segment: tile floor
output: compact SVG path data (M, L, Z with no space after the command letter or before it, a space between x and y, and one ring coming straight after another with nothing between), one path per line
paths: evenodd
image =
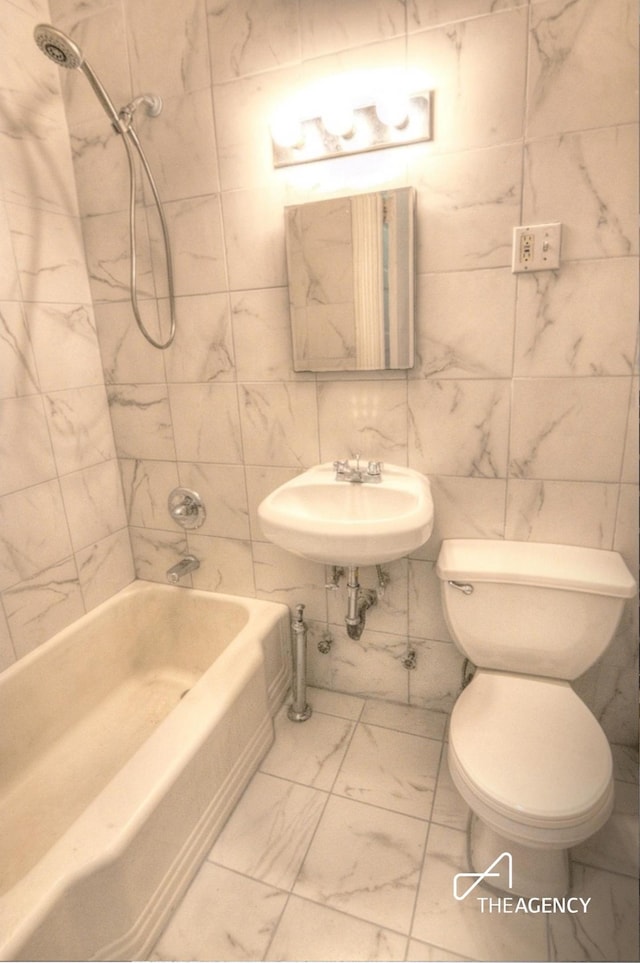
M591 899L586 913L524 914L482 912L489 904L473 898L457 902L452 895L453 875L465 870L467 808L451 783L446 763L445 716L430 711L311 688L312 717L305 723L290 723L283 708L276 720L276 739L157 944L151 959L217 961L303 960L516 961L638 961L637 844L637 759L623 749L616 750L617 810L605 829L574 852L572 894Z

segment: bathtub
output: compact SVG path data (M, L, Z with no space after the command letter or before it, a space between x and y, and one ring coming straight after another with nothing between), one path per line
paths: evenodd
M148 958L148 953L273 739L272 719L290 684L289 610L282 604L137 581L0 674L0 960L124 960Z

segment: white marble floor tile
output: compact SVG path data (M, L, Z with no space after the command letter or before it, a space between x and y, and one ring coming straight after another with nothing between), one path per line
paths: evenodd
M636 787L630 784L617 781L615 785L616 802L613 814L604 826L595 834L579 846L574 848L571 855L575 861L614 872L638 878L639 827L638 822L638 796Z
M591 898L587 912L582 914L555 914L550 917L550 928L552 959L559 961L606 961L610 963L617 961L632 961L638 959L638 886L634 879L574 864L573 869L571 893L584 899Z
M298 897L291 896L266 957L267 960L306 961L397 961L404 960L406 937L372 924Z
M291 889L323 810L327 797L324 793L258 772L252 780L208 856L211 861L283 889Z
M479 887L463 901L455 900L453 893L453 881L456 873L466 871L466 834L432 824L430 832L412 932L412 938L447 949L450 953L480 961L547 961L547 946L546 923L543 917L526 914L516 915L482 912L483 905L475 895L496 895Z
M287 715L287 708L283 707L275 721L275 742L260 766L261 771L323 790L330 790L347 749L354 726L354 722L315 712L303 723L291 722Z
M431 820L435 823L465 832L467 828L470 812L469 808L455 786L451 777L447 760L446 749L442 755L431 816Z
M441 742L376 726L360 723L352 741L335 783L334 792L356 800L424 819L430 817L442 746Z
M331 796L294 888L296 894L383 926L406 933L410 924L428 824L419 820L346 799Z
M362 722L380 726L416 735L439 739L443 738L448 715L424 708L377 700L367 700L361 718Z
M205 862L187 892L182 902L156 945L152 959L157 960L186 960L203 961L262 960L287 900L286 893L218 866ZM249 905L252 912L246 912Z
M365 702L363 698L345 693L335 692L327 689L308 687L308 701L316 711L356 721L360 718Z
M410 963L442 963L460 963L469 959L458 954L453 954L443 949L414 940L410 940L408 951L406 959Z

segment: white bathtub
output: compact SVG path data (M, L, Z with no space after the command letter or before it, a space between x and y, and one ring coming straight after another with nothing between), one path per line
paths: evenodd
M289 611L285 605L144 582L136 582L0 674L0 960L125 960L145 958L273 739L272 719L289 686Z

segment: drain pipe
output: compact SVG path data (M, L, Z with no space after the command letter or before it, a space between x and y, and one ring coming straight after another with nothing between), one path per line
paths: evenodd
M296 615L292 624L293 636L293 682L292 686L293 692L293 703L288 709L288 717L291 721L300 722L307 720L312 715L312 710L306 701L306 646L307 626L303 619L304 604L300 603L296 607Z
M377 594L375 590L360 588L358 567L349 566L347 583L348 599L347 615L345 621L348 635L351 639L359 640L365 627L366 611L377 603Z

